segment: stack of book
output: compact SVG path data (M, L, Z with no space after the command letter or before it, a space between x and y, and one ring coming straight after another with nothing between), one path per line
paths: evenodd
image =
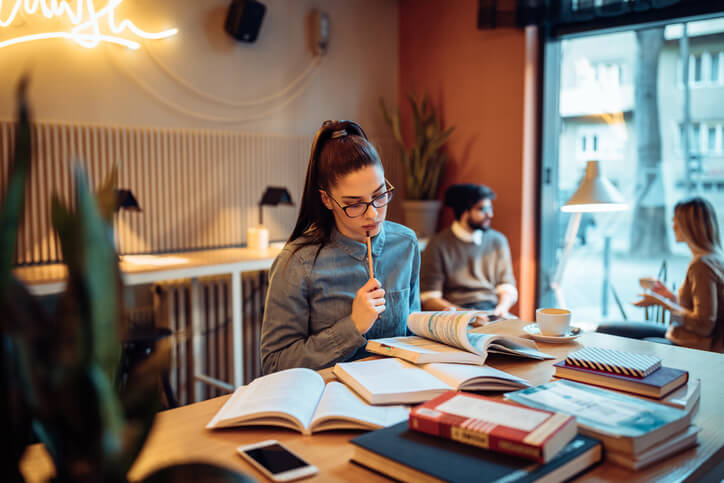
M576 416L579 432L600 439L606 448L606 459L634 470L643 468L674 454L696 445L696 440L699 429L691 424L691 414L679 409L620 393L564 380L559 380L538 386L506 394L506 399L531 407L554 411Z
M569 355L565 360L554 364L556 377L585 383L647 397L667 405L691 412L699 400L700 392L700 379L690 380L688 372L684 370L663 366L660 359L654 356L592 347L587 347Z
M413 409L408 423L403 423L357 437L350 442L356 447L351 460L403 482L449 481L454 482L479 481L482 477L487 481L564 481L581 473L601 460L601 442L594 438L577 434L575 417L460 392L450 391L426 403Z

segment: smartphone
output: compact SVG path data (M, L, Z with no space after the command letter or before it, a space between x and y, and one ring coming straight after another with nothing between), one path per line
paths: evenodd
M318 469L285 447L279 442L275 440L268 440L248 445L242 445L237 448L238 453L273 481L286 482L303 478L317 474Z

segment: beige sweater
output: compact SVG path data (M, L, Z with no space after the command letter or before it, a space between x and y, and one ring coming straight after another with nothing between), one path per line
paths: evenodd
M699 349L720 352L724 352L724 258L717 254L708 254L694 258L688 267L686 277L679 291L678 302L681 307L685 309L684 313L673 317L673 322L665 336L675 344Z

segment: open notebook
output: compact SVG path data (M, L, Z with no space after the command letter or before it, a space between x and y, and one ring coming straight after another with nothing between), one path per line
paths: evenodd
M336 429L376 429L397 423L408 418L408 410L402 406L373 407L367 404L344 385L336 382L325 383L322 377L312 369L294 368L275 373L255 379L249 385L238 388L205 427L210 429L249 425L266 425L286 427L309 435L313 432Z
M486 333L470 332L470 327L480 312L472 311L442 311L438 312L414 312L408 315L407 326L414 336L373 339L368 341L366 348L369 352L403 359L418 364L433 362L445 362L483 365L489 353L502 354L539 360L555 358L539 351L535 342L520 337L494 334L495 326L503 325L506 321L497 321L486 326Z
M449 363L431 363L418 366L397 358L385 358L374 360L363 360L336 364L333 371L338 378L357 392L367 401L373 404L411 404L427 401L450 390L491 391L507 391L530 387L526 380L491 367Z

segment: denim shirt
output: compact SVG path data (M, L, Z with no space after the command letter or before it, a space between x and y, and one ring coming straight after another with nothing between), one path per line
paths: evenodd
M370 279L366 244L349 239L333 228L330 242L322 248L315 262L314 257L320 245L305 246L294 252L299 245L298 240L287 244L272 265L261 334L261 355L264 374L295 367L304 367L317 370L341 361L353 360L368 355L364 349L367 339L406 335L408 313L420 310L419 289L420 253L416 236L411 229L386 220L382 225L379 234L372 239L372 248L375 278L379 280L385 292L386 309L364 335L360 335L351 319L352 305L356 292Z

